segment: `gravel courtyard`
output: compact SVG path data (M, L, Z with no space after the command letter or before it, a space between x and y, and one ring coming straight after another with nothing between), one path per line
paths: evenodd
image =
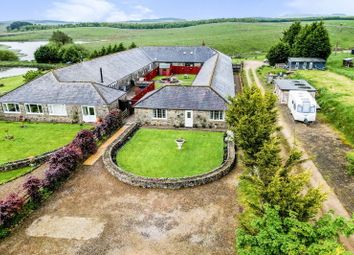
M142 254L146 255L169 254L206 254L221 255L234 254L234 244L236 221L236 215L240 210L236 200L236 179L238 171L234 170L227 176L216 182L196 188L179 190L155 190L132 187L122 183L113 177L104 169L101 159L93 167L86 166L81 169L37 211L33 214L9 237L0 243L0 254L13 254L20 255L39 254L60 254L115 255Z

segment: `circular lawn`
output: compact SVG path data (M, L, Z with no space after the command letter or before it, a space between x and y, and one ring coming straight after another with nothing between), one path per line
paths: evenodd
M167 130L140 128L135 134L117 153L117 164L126 171L139 176L158 178L168 178L189 177L209 172L223 163L224 143L223 141L224 133L220 132L197 131L181 130ZM175 140L182 137L186 141L183 145L181 150L178 150Z

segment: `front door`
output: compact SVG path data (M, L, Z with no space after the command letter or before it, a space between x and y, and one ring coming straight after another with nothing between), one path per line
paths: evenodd
M95 107L93 106L82 106L83 121L86 122L96 122L96 116Z
M185 111L185 127L193 127L193 111L189 110Z

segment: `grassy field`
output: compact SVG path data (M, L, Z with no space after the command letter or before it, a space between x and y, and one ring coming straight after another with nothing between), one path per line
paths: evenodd
M210 171L221 164L223 159L223 133L219 132L187 131L165 130L147 129L143 128L138 131L128 143L118 152L117 159L118 164L126 170L140 176L153 177L183 177L195 175ZM175 140L182 137L187 141L183 146L181 151L178 150Z
M14 170L4 172L0 172L0 185L4 183L8 182L15 179L32 171L32 167L24 167L26 168L22 168Z
M348 141L352 144L354 144L354 81L348 78L329 71L299 71L295 73L295 78L305 79L318 89L318 96L317 100L321 107L321 111L328 120L338 129L342 131Z
M354 55L352 55L349 53L338 53L336 54L331 54L331 55L327 62L327 67L329 70L334 72L345 76L353 80L354 80L354 67L351 68L343 67L342 62L344 58L354 58ZM354 42L354 37L353 40Z
M0 86L0 95L4 93L4 92L8 92L15 89L16 88L20 86L24 83L24 80L22 75L18 76L17 76L2 78L0 78L0 84L3 84L3 86Z
M50 151L65 145L71 141L78 131L85 128L90 128L90 125L69 124L49 123L26 123L24 128L21 127L22 123L16 122L8 122L0 121L0 140L1 144L0 149L0 164L3 163L38 155L42 153ZM12 136L14 139L7 139L6 136Z
M81 40L91 42L83 45L91 50L113 43L123 42L127 47L133 40L138 46L149 45L201 45L203 41L209 46L231 55L241 54L245 57L250 57L263 54L278 40L281 35L283 30L291 24L289 23L281 23L229 23L209 24L183 28L142 30L130 29L102 28L70 28L62 29L62 31L70 35L75 40ZM354 47L353 43L354 21L342 21L325 21L328 28L333 46L338 42L339 47L344 48ZM20 32L10 36L1 36L0 41L20 41L47 40L54 30L42 30L44 31ZM339 24L344 24L340 29Z
M196 75L190 75L189 73L188 78L183 77L186 75L182 74L178 74L180 75L173 75L181 82L180 85L183 85L188 86L192 85L192 84L195 79ZM164 83L163 83L157 82L162 79L162 78L166 78L168 76L157 76L152 80L158 81L155 83L155 88L158 89L163 86L164 86Z

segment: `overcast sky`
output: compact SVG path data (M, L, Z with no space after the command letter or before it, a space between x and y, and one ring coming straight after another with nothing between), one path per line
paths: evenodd
M146 18L156 18L171 17L189 19L201 19L225 17L267 17L292 16L305 14L318 15L325 15L337 13L341 13L349 15L354 15L354 0L245 0L181 0L177 1L165 0L1 0L0 15L0 20L48 19L52 20L73 21L106 21L111 22L131 20Z

